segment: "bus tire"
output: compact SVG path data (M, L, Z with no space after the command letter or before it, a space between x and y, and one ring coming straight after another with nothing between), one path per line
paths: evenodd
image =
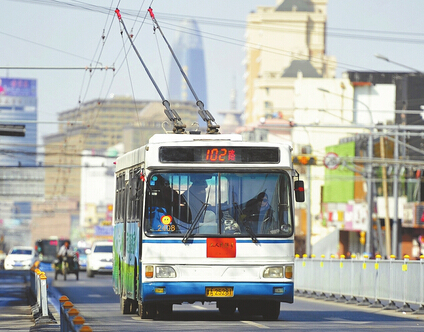
M137 300L129 299L128 300L130 303L129 308L130 306L130 314L135 314L137 311L138 306L138 302Z
M258 307L255 306L255 302L249 301L242 301L238 306L238 310L241 316L251 316L257 313Z
M263 311L262 315L265 320L278 320L278 319L280 312L280 302L274 301L269 301L265 302L263 306L262 305Z
M164 303L162 304L158 304L157 307L157 314L163 317L171 315L173 311L173 304L171 303Z
M131 299L123 298L121 294L120 301L120 309L122 314L130 314L131 312Z
M156 304L150 303L149 304L143 303L139 303L139 314L142 320L143 319L153 319L156 315L157 311L156 310Z
M220 313L224 315L232 315L235 313L236 309L236 303L229 301L219 301L217 304L217 306L219 310Z

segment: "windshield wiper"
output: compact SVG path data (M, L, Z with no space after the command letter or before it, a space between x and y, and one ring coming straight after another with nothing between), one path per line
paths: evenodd
M256 235L249 224L244 220L243 222L243 226L244 226L247 232L251 237L253 243L258 243L258 241L256 237Z
M206 209L209 204L208 205L208 201L210 189L209 187L209 190L206 202L202 202L202 206L200 210L199 210L191 224L190 228L187 231L184 236L182 240L183 243L185 243L189 240L188 239L192 234L200 219L202 215L206 213Z

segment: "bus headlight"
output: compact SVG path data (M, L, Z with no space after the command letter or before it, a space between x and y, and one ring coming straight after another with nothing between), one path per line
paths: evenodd
M265 278L283 278L292 279L293 277L293 267L292 265L288 265L286 266L268 267L264 269L263 276Z
M176 278L176 272L173 267L167 266L156 266L155 272L156 278Z
M283 278L283 267L269 267L264 270L263 275L264 278Z

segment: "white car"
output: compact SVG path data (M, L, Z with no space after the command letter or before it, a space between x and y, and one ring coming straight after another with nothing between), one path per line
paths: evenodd
M87 256L87 262L86 271L88 277L94 277L95 274L102 273L112 273L113 263L113 243L106 241L100 241L102 242L97 242L92 245L91 250L88 251Z
M4 266L5 270L29 270L33 264L35 260L35 251L33 247L27 246L14 246L9 252L4 261Z

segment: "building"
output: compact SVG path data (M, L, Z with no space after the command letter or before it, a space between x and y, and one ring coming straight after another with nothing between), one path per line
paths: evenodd
M31 203L44 198L44 170L38 166L37 153L37 80L31 79L1 77L0 82L0 162L0 195L1 199L0 208L0 236L4 236L6 247L21 244L30 244L29 232ZM25 127L23 130L16 127Z
M113 163L118 153L124 153L147 143L149 138L155 133L172 132L173 127L164 113L164 106L158 101L135 101L131 98L117 96L103 101L94 100L84 103L80 107L59 113L60 124L58 133L44 137L45 145L45 169L46 175L45 186L46 200L34 207L32 213L38 215L37 223L41 225L56 224L58 216L54 207L58 205L70 207L68 213L62 208L60 218L63 223L60 228L55 227L46 228L44 236L57 236L76 237L84 235L84 228L88 222L93 230L106 219L109 207L113 202L114 174L114 167ZM195 130L199 127L189 125L197 120L197 106L192 102L171 102L171 106L180 116L187 125L187 130ZM78 230L75 235L70 234L71 230ZM34 232L40 235L39 230L34 228ZM97 194L100 189L102 194ZM56 233L60 230L61 234Z
M336 59L325 54L326 6L328 0L288 0L280 1L273 7L258 7L256 12L249 14L247 21L246 42L246 48L245 99L244 103L245 111L245 123L249 125L257 123L260 118L280 113L286 119L292 119L295 103L294 83L300 70L304 77L315 77L330 78L335 76Z

